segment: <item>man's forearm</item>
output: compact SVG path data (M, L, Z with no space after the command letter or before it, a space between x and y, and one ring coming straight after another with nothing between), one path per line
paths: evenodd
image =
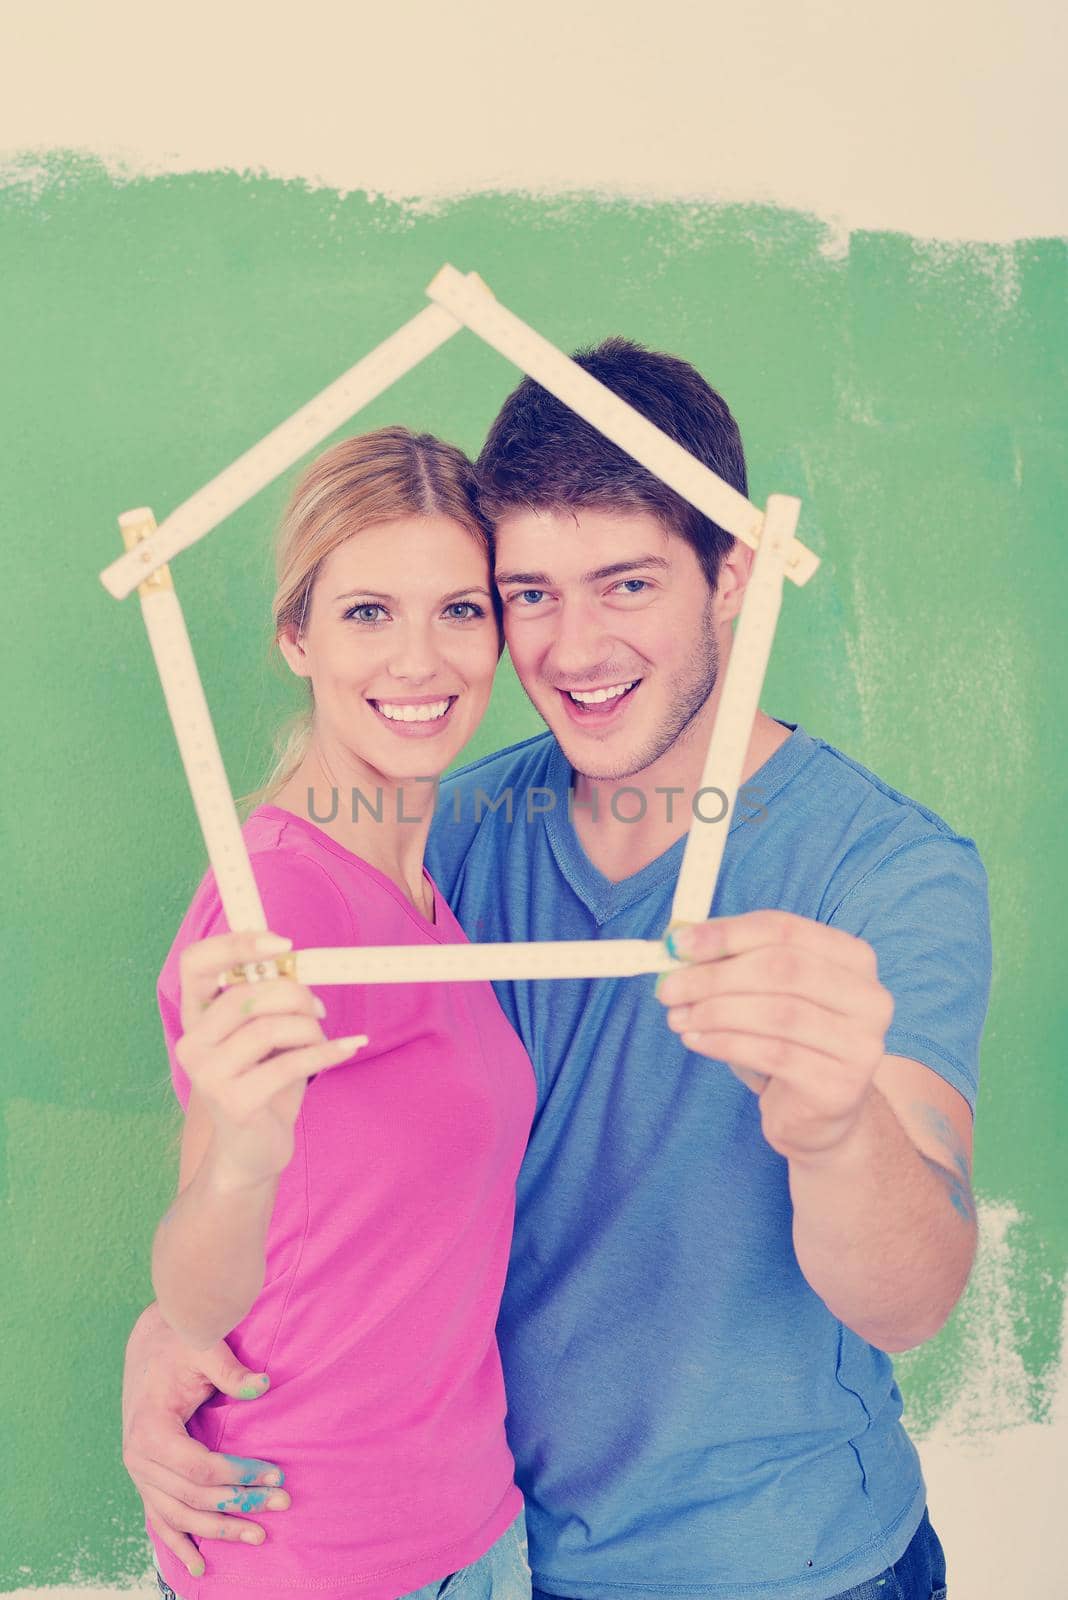
M942 1326L963 1290L975 1252L976 1226L971 1197L957 1177L919 1153L885 1098L872 1086L853 1131L838 1145L818 1156L789 1159L789 1180L794 1209L793 1235L796 1254L805 1277L836 1317L871 1343L887 1351L906 1350L933 1336Z
M246 1314L262 1287L265 1274L265 1242L277 1189L278 1177L248 1186L231 1177L210 1146L197 1172L158 1226L152 1253L152 1278L162 1316L181 1338L196 1349L206 1349L226 1336Z

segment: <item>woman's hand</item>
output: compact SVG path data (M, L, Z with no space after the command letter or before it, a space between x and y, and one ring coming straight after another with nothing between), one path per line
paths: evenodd
M263 934L231 933L206 938L185 948L180 957L181 1017L184 1031L174 1051L209 1115L213 1130L212 1154L216 1175L243 1188L277 1177L293 1157L295 1123L307 1082L316 1074L349 1059L367 1040L365 1035L326 1040L317 1019L325 1015L323 1004L304 985L285 977L233 985L220 992L220 979L225 970L242 963L264 960Z

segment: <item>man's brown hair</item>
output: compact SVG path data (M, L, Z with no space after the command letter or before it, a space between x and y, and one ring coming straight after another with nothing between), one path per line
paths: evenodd
M722 558L734 543L734 538L528 376L505 401L490 430L477 463L482 509L493 523L509 511L587 509L646 511L693 547L711 589L715 587ZM688 362L614 336L596 347L576 351L573 360L743 494L747 494L746 466L739 429L725 401Z

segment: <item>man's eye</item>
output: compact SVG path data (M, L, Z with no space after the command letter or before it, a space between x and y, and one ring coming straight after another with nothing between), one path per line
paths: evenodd
M512 600L520 600L527 601L531 596L535 597L535 601L544 595L544 591L533 589L528 589L518 592L512 596Z
M648 587L647 581L639 579L628 579L621 582L620 587L626 589L626 585L635 585L638 587L630 589L626 592L637 593Z

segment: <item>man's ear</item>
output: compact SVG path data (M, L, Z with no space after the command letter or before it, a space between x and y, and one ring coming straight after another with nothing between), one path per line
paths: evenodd
M740 612L751 573L755 552L736 538L720 563L715 594L716 617L718 622L733 621Z
M278 647L291 669L296 675L306 678L311 676L306 651L295 626L291 623L280 630L277 636Z

